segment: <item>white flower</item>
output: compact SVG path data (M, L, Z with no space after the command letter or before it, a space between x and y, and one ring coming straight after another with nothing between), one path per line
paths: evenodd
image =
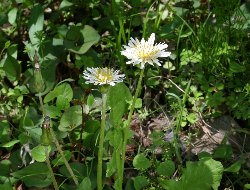
M89 84L91 83L95 85L105 85L107 84L113 86L117 83L122 82L125 77L125 75L123 74L119 74L119 70L113 70L111 67L111 69L104 67L106 68L102 68L96 67L98 68L88 68L83 72L83 76L86 80L86 83Z
M164 43L154 44L155 39L155 35L156 34L152 33L148 40L149 41L145 41L143 37L141 41L141 42L136 38L137 39L130 38L130 40L128 44L128 46L124 45L125 50L121 51L121 54L125 56L130 60L125 63L127 64L131 64L135 65L140 64L140 68L142 69L144 68L146 63L149 63L151 66L154 63L160 66L161 66L160 61L157 59L160 57L166 57L170 56L171 52L167 52L165 49L169 46L168 45Z

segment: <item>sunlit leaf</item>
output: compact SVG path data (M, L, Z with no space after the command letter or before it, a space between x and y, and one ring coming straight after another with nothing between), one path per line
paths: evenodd
M67 109L63 114L60 121L59 130L64 131L71 131L82 123L82 115L81 108L78 104L77 106L73 106Z
M144 170L149 168L151 165L151 163L149 159L147 158L142 154L139 154L135 156L133 160L133 165L136 169L140 170Z

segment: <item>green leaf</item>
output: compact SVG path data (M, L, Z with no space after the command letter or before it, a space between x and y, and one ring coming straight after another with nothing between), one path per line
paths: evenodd
M136 176L134 179L134 186L136 190L138 190L142 189L148 185L149 183L146 177L144 176Z
M94 104L95 100L94 96L91 94L89 95L88 96L87 101L87 105L90 107Z
M80 105L76 105L78 106L73 106L67 109L63 114L61 118L60 123L59 130L64 131L71 131L82 123L82 116L81 109Z
M11 163L10 160L4 160L0 161L0 166L1 170L0 171L0 176L8 176L10 172Z
M12 55L7 54L7 57L5 61L3 66L3 70L4 70L7 77L10 81L13 81L20 77L19 76L21 72L21 67L17 60L11 56Z
M60 85L55 87L54 90L50 91L45 97L44 99L44 103L50 102L51 101L59 96L62 96L66 99L64 100L70 102L72 100L73 96L73 91L71 87L68 83L62 83L64 84L60 84ZM59 106L60 104L62 102L59 102Z
M86 25L84 27L80 26L72 26L72 28L68 31L66 35L66 39L64 41L64 46L70 51L77 54L83 54L87 52L91 46L95 44L99 41L100 37L100 36L96 30L90 26ZM81 44L79 45L74 45L76 44Z
M225 169L223 170L226 172L230 172L235 173L239 172L239 171L241 168L241 166L244 162L244 160L240 159L242 160L239 160L234 163Z
M20 142L20 140L13 140L11 141L0 145L0 147L8 148L12 147L16 144Z
M250 184L246 184L245 183L244 188L249 189L250 189Z
M13 188L11 182L5 182L4 184L0 184L0 189L7 190L13 190Z
M114 150L111 158L107 164L106 175L106 177L110 177L115 173L116 169L116 161L115 157L116 153Z
M159 164L156 170L156 171L159 175L163 175L166 176L171 177L175 171L175 166L174 162L170 160L167 160Z
M59 8L60 10L63 9L71 7L71 6L74 4L66 0L63 0L60 5Z
M100 122L97 120L88 120L87 122L86 120L85 127L85 131L89 133L96 133L96 132L100 127Z
M198 115L195 113L190 113L192 114L188 114L187 119L191 124L194 124L198 119Z
M64 163L64 161L61 155L61 154L57 156L57 158L52 161L52 163L54 166L63 165ZM67 161L69 161L72 155L71 151L67 150L65 150L64 152L63 150L64 157L65 157Z
M38 162L44 162L46 160L45 147L46 146L39 145L35 147L34 147L31 152L33 158ZM50 148L48 148L48 153L50 150Z
M133 165L136 169L140 170L144 170L148 169L151 165L151 163L143 154L139 154L135 156L133 160Z
M197 190L210 190L212 186L213 190L217 190L220 184L223 172L223 168L222 164L218 161L216 161L211 158L205 158L197 162L187 162L187 164L186 169L183 170L183 174L180 180L179 181L171 180L160 180L160 184L166 189L171 190L184 190L188 189Z
M236 73L244 72L246 70L245 66L239 64L235 62L231 62L233 63L230 63L229 68L231 72Z
M60 108L59 108L55 106L50 106L47 104L45 104L44 107L44 111L48 116L49 114L50 118L58 118L61 114Z
M220 146L215 149L213 156L215 158L226 159L230 158L233 152L232 151L232 147L230 145L222 144Z
M73 171L75 175L80 177L83 178L88 176L88 169L85 164L84 164L77 162L72 162L74 163L69 163L69 164ZM62 175L67 178L71 178L71 174L68 171L68 170L65 165L62 165L59 170Z
M70 106L69 100L64 96L62 95L58 95L60 96L57 96L56 102L56 106L61 110L63 110L69 108Z
M208 171L211 172L212 176L212 187L214 190L218 190L219 185L220 187L220 182L222 178L222 176L224 169L222 164L220 164L222 163L211 158L204 158L200 161L204 163L204 165L208 167L209 168Z
M24 182L26 186L30 187L32 186L36 187L40 187L40 188L49 186L52 182L48 168L46 164L44 163L36 162L32 164L31 164L20 170L11 174L13 176L18 179L20 179Z
M123 131L119 128L117 129L116 129L113 131L110 130L106 135L106 139L109 140L109 144L115 148L116 151L117 149L121 148L122 144L123 135Z
M31 11L30 19L28 23L29 29L29 37L32 44L37 44L38 42L38 40L35 35L38 32L43 30L44 19L44 15L43 6L42 8L41 4L37 4L36 7L35 5Z
M16 18L18 9L16 8L12 8L8 13L8 20L10 24L15 25L16 23Z
M0 121L0 143L5 143L9 141L10 141L10 137L11 133L9 123L6 121Z
M107 104L111 107L111 111L110 116L112 124L115 126L119 125L122 121L122 117L127 111L128 106L127 101L130 101L132 98L132 96L129 89L128 88L124 83L119 83L111 87L108 93Z
M91 185L91 181L89 177L85 177L80 184L77 189L78 190L84 190L82 189L87 190L92 190L93 189Z

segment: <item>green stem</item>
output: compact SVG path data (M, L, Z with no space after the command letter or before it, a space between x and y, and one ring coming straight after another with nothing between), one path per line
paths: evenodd
M48 168L52 179L53 185L55 190L59 190L59 188L54 175L51 165L49 158L48 146L45 146L46 161L47 165Z
M56 145L57 149L59 152L63 160L65 165L71 176L73 180L76 185L79 185L79 183L72 170L72 169L69 164L65 157L63 152L57 139L52 128L50 128L50 132L52 135L52 137ZM44 110L43 103L41 95L41 94L39 91L38 98L39 96L39 101L42 109L43 115L45 115Z
M121 151L120 148L116 150L115 151L116 162L117 172L117 177L116 181L117 179L117 185L116 183L115 189L121 190L122 188L122 184L119 182L122 182L122 176L119 174L122 174L121 169L121 160L120 155Z
M39 100L41 107L43 115L45 115L44 111L43 102L41 95L41 92L38 93Z
M73 171L64 155L64 154L60 145L56 137L52 128L50 128L50 131L52 135L53 139L53 141L54 141L58 151L60 154L66 167L72 178L74 182L78 187L79 183L76 177L73 172Z
M101 126L99 140L99 145L98 156L98 160L97 177L97 186L98 190L102 190L102 185L103 187L102 180L102 165L103 149L104 137L105 127L106 111L106 105L107 95L108 94L104 93L102 95L102 105L101 122Z
M137 97L138 97L140 89L141 89L141 85L144 72L144 69L142 69L140 73L140 76L138 81L136 90L135 95L133 99L130 111L128 116L127 125L124 129L124 136L122 148L122 157L121 166L119 177L120 181L119 183L119 187L122 187L123 180L124 168L125 159L126 151L126 147L128 139L129 130L132 117L132 116L134 109Z

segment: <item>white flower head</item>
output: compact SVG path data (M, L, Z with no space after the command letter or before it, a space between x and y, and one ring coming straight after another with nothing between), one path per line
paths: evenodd
M83 76L86 80L86 83L89 84L91 83L95 85L109 85L113 86L117 83L122 82L125 77L125 75L123 74L119 74L120 71L118 70L114 70L106 67L104 68L98 68L100 67L95 68L91 67L93 68L88 68L83 72Z
M140 69L144 68L146 63L148 63L151 65L156 64L160 66L161 66L160 61L157 59L160 57L169 57L171 53L172 52L168 52L165 50L168 46L168 45L164 43L154 44L155 39L155 35L156 34L152 33L147 42L144 38L142 38L141 42L136 38L137 39L130 38L130 40L127 47L127 45L123 46L125 50L121 51L121 54L125 56L130 60L125 63L127 64L131 64L135 65L140 64Z

